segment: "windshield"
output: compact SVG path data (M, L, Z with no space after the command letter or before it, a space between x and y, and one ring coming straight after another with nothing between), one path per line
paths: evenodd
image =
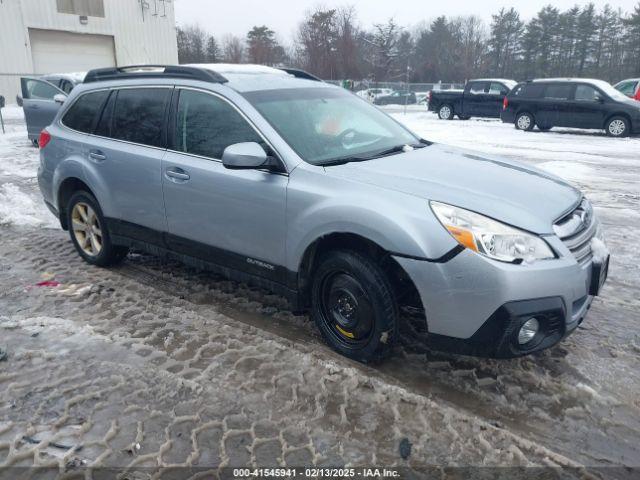
M310 88L306 89L286 89L249 92L243 95L254 106L303 160L316 165L324 165L343 159L356 158L361 161L384 153L405 145L414 145L420 142L418 138L378 109L360 98L344 90L336 88Z
M591 83L599 88L612 99L621 100L625 101L629 99L622 93L614 88L612 85L605 81L597 80L591 80L590 83Z

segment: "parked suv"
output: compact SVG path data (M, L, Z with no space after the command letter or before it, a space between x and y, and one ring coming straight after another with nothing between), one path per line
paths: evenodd
M606 82L600 80L580 79L546 79L526 82L517 85L505 99L501 117L503 122L514 123L517 129L531 131L536 126L543 131L547 131L556 126L590 129L604 129L609 136L623 137L633 133L640 133L640 104L624 95Z
M130 248L170 257L284 294L296 311L309 310L324 338L338 352L364 362L386 357L398 337L401 306L408 305L423 313L423 329L436 345L463 353L502 357L521 356L556 344L579 325L607 276L608 254L599 237L600 226L591 206L579 191L551 174L514 162L432 143L419 137L358 96L295 71L291 74L264 67L211 65L170 67L139 72L121 68L91 71L83 85L75 88L52 124L40 134L41 162L38 177L44 200L69 234L80 256L91 265L108 266L124 259Z

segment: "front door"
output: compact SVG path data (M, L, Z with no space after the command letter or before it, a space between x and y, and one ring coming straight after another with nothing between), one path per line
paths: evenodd
M606 99L602 93L593 86L584 84L579 84L576 88L571 110L571 116L576 127L591 129L599 129L604 128L604 123L607 107L605 103Z
M33 78L21 78L21 86L23 101L23 107L27 129L29 139L33 140L37 139L41 131L51 123L55 117L61 105L61 104L54 101L54 97L59 94L65 95L63 91L46 81Z
M225 168L221 161L223 151L227 146L242 142L257 142L268 148L253 126L226 99L208 92L186 89L181 89L175 108L171 147L163 161L162 177L170 247L174 250L234 269L247 272L272 280L284 282L285 234L285 219L287 175L263 170L232 170Z

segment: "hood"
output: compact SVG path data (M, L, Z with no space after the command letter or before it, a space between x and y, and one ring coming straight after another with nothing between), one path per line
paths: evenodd
M536 168L524 165L517 162L443 145L435 144L413 151L362 162L324 167L328 175L402 192L429 200L443 202L479 213L519 228L540 234L551 234L553 223L576 206L582 198L581 193L562 179Z

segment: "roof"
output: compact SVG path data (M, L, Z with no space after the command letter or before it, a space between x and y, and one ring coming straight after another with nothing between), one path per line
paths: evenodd
M281 69L262 65L250 64L234 64L217 63L213 64L190 64L185 66L199 68L211 71L221 75L229 81L225 85L239 92L246 92L260 90L295 88L339 88L329 84L310 79L297 77Z

